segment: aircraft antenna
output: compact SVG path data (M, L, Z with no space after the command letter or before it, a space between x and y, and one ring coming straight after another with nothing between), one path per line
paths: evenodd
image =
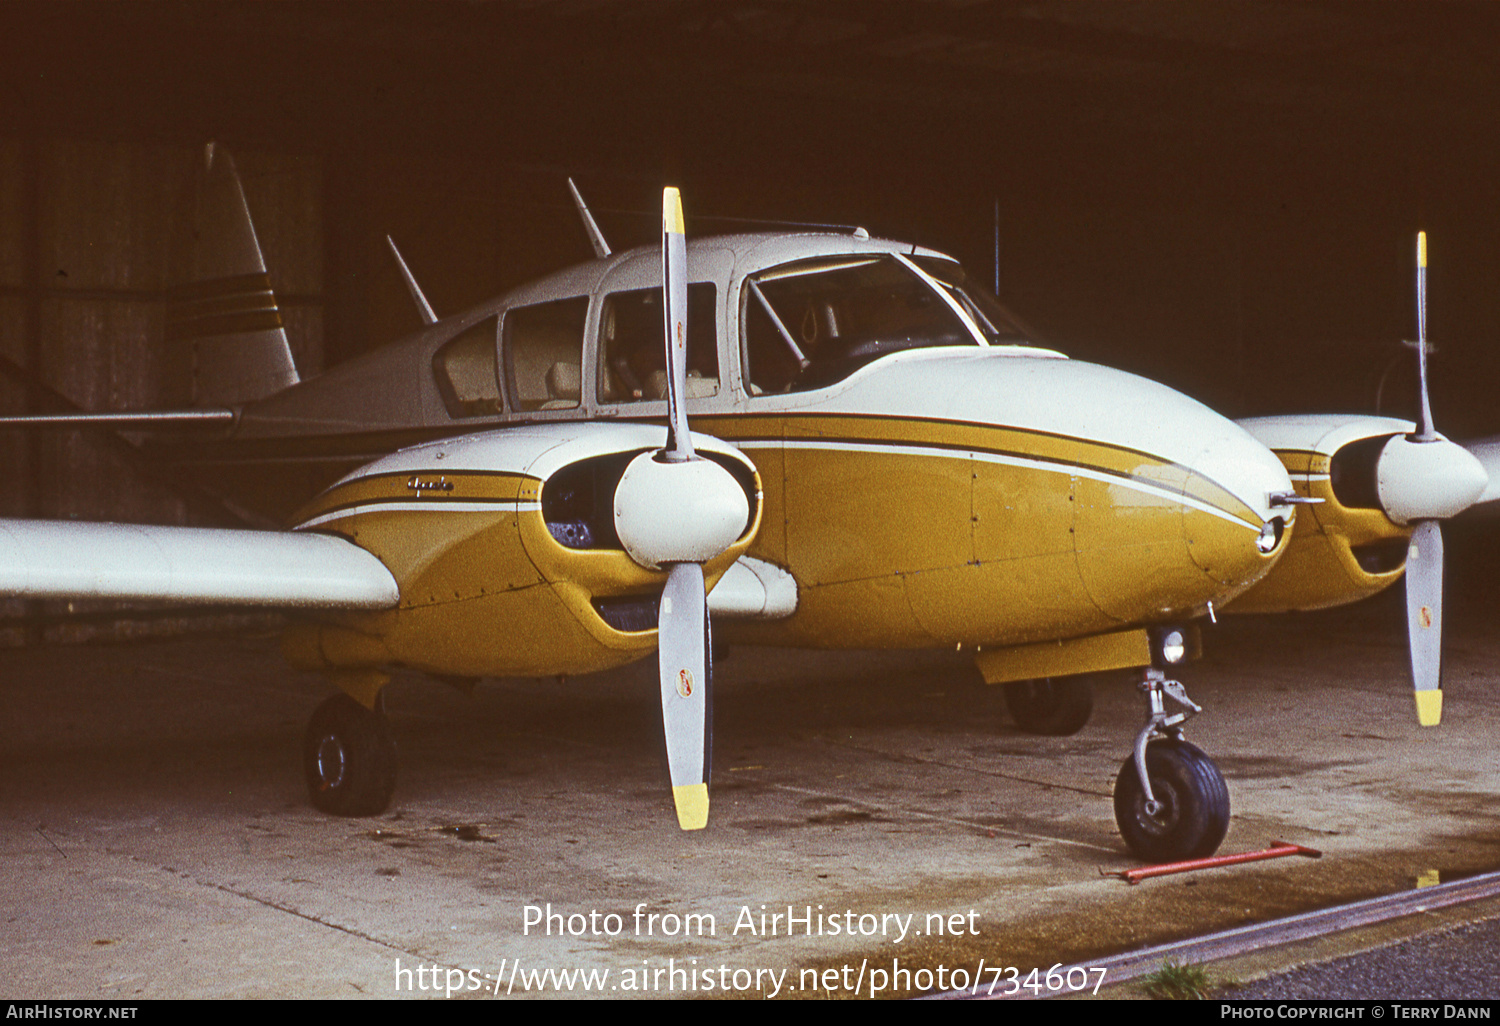
M858 225L752 217L704 214L695 216L695 221L722 222L736 224L756 225L766 227L783 227L828 230L851 235L860 238L869 238L868 230Z
M994 202L994 293L998 297L1000 289L1000 213L998 197Z
M387 241L408 289L418 308L419 313L425 325L435 324L438 318L416 281L399 251L391 236L387 235Z
M602 259L611 255L611 250L586 205L571 177L566 181L576 207L583 222L584 227L597 258Z

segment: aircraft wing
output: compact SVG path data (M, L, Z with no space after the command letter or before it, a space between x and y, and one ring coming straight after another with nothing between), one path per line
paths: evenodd
M394 578L376 556L341 538L317 533L0 519L0 594L13 597L171 601L309 608L381 609L395 606L400 595Z
M1461 443L1463 447L1480 462L1488 475L1489 483L1473 505L1482 506L1500 501L1500 436L1492 436L1487 438ZM1494 506L1484 512L1497 512Z
M725 573L708 594L707 602L710 615L715 618L738 619L781 619L793 614L797 606L797 583L790 573L775 565L747 556L741 556Z

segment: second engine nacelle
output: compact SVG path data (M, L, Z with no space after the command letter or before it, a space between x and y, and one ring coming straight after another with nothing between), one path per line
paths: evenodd
M1232 603L1233 612L1276 612L1317 609L1354 602L1383 590L1402 577L1411 527L1396 523L1382 505L1378 473L1383 453L1393 438L1399 440L1416 428L1411 422L1382 417L1341 415L1305 415L1247 419L1238 423L1280 457L1299 496L1322 501L1301 507L1286 552L1268 576Z

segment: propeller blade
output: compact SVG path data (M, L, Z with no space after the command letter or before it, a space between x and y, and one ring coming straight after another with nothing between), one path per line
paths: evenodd
M1417 234L1417 272L1418 366L1420 408L1417 434L1394 438L1383 448L1377 467L1377 490L1382 508L1394 523L1413 526L1405 566L1408 643L1419 724L1433 727L1441 721L1442 693L1440 685L1444 554L1440 520L1456 515L1473 504L1489 487L1489 475L1475 455L1441 437L1434 429L1428 390L1426 322L1426 287L1427 253L1425 231Z
M1420 396L1420 414L1419 433L1414 437L1416 441L1424 442L1436 439L1430 405L1428 386L1426 329L1426 283L1427 257L1425 232L1419 232L1417 238L1417 263L1418 369Z
M665 449L639 454L628 465L615 489L613 519L622 547L641 567L669 570L658 615L660 687L667 752L679 825L687 831L707 825L711 726L709 629L703 564L726 551L745 530L750 516L748 495L734 475L714 460L695 456L689 432L684 388L686 361L686 258L680 197L676 189L667 188L663 197L663 287L669 423Z
M1423 726L1436 726L1441 720L1442 694L1440 689L1443 571L1443 545L1439 521L1425 520L1417 524L1410 540L1405 573L1408 636L1419 723Z
M706 827L709 804L708 789L711 752L711 686L708 653L708 620L703 568L697 563L678 563L672 566L659 606L659 659L662 712L673 795L680 827L685 831Z
M676 188L667 187L663 195L663 277L668 413L668 436L663 458L674 463L692 459L694 455L688 427L685 397L687 278L684 225L680 195Z

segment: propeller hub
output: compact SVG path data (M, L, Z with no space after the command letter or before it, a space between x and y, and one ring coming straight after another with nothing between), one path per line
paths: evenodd
M742 535L749 522L749 504L744 489L731 473L709 458L670 462L659 459L660 453L650 452L639 455L629 464L616 489L614 501L614 525L623 547L634 561L651 570L675 563L702 563L722 553Z
M1389 440L1381 452L1376 469L1377 492L1381 506L1394 523L1405 526L1417 521L1452 517L1473 504L1488 486L1488 476L1480 462L1464 448L1439 436L1428 442L1397 434Z

